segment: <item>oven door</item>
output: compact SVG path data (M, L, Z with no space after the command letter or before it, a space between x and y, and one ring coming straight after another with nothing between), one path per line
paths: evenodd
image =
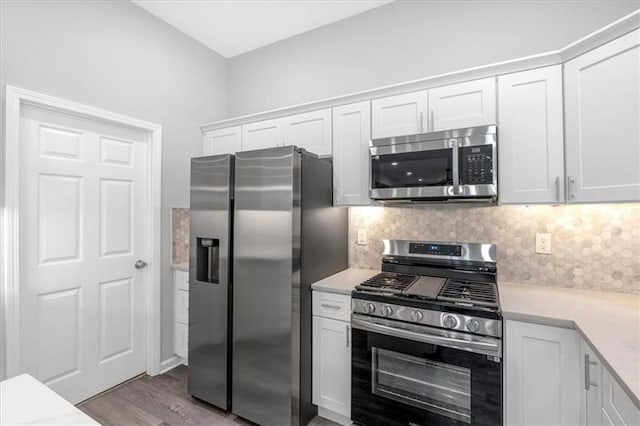
M359 425L502 425L502 379L501 344L499 339L475 336L423 326L403 323L397 329L398 322L354 314L352 318L352 421Z
M457 152L459 139L446 139L435 141L421 142L375 147L370 147L370 197L374 199L448 198L456 194L459 185L458 158Z

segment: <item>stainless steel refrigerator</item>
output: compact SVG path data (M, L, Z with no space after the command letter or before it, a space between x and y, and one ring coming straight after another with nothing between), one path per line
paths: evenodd
M189 324L189 367L188 390L191 395L264 426L305 425L317 412L311 400L312 379L311 352L311 283L347 268L347 209L332 207L332 180L331 163L295 147L290 146L191 159L191 198Z

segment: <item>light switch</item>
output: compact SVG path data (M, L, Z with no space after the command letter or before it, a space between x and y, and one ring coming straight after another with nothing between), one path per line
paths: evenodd
M541 254L551 254L551 234L547 233L536 233L536 239L535 252Z
M365 228L359 228L357 232L357 244L360 245L366 245L368 244L367 231Z

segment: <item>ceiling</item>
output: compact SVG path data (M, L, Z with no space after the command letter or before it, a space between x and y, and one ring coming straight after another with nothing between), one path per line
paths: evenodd
M346 18L391 2L392 0L293 0L286 1L272 0L131 0L136 4L181 31L225 57L229 58Z

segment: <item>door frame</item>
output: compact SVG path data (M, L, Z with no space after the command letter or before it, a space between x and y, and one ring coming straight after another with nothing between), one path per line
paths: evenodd
M147 176L149 187L147 203L150 215L147 225L148 275L145 285L146 304L144 308L145 326L146 373L153 376L160 372L161 356L161 248L161 171L162 127L157 124L133 118L86 105L12 86L5 85L5 142L0 163L5 171L4 176L0 173L1 185L4 195L0 220L0 294L1 298L0 327L0 379L12 377L20 373L20 261L19 254L20 242L19 221L20 217L19 168L20 123L23 107L27 105L91 119L110 124L135 128L148 133L148 166Z

